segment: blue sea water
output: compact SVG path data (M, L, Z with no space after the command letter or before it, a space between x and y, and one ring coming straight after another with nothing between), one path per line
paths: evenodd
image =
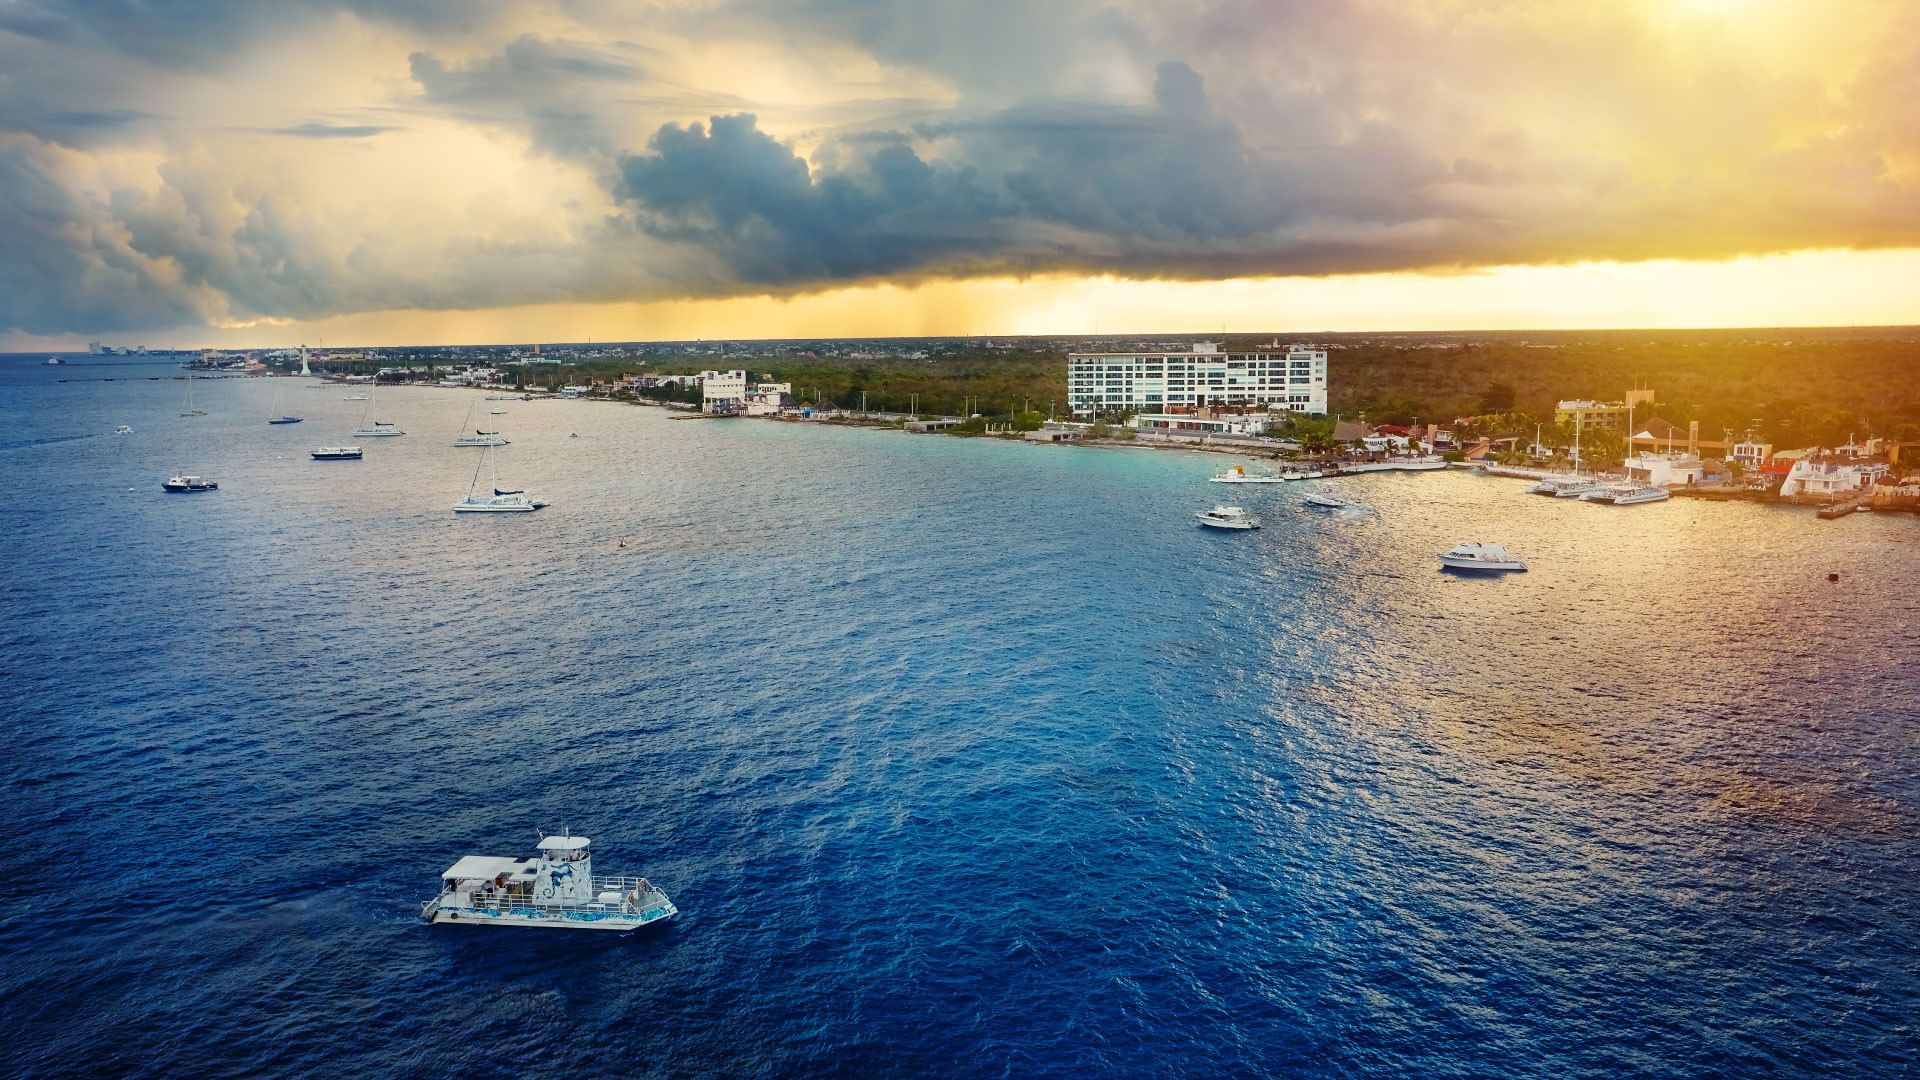
M1212 534L1189 516L1221 498L1212 455L1036 446L803 425L671 421L659 410L562 400L506 404L498 479L553 502L540 514L455 518L481 452L451 447L479 394L441 389L381 390L376 410L410 434L366 443L364 462L311 462L309 447L346 440L364 406L299 380L195 381L193 406L170 365L96 360L42 368L39 357L0 359L0 463L4 463L5 883L0 915L0 1016L10 1071L33 1075L1057 1075L1596 1076L1911 1075L1920 1070L1920 704L1920 520L1681 501L1621 510L1524 496L1518 483L1449 473L1332 481L1375 513L1327 516L1293 507L1297 489L1224 489L1266 519L1257 534ZM416 910L462 853L526 854L539 829L592 835L600 872L646 873L683 909L671 926L619 936L422 926ZM1433 554L1464 538L1500 541L1534 559L1532 572L1485 581L1438 572ZM163 496L158 481L183 468L220 481L217 494Z

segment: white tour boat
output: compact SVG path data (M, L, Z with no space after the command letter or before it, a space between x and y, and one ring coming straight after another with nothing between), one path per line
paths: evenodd
M218 486L217 482L205 479L197 475L187 474L180 474L163 481L163 490L172 493L197 493L217 490Z
M1259 528L1259 522L1243 508L1231 506L1217 506L1205 512L1198 512L1194 515L1203 525L1214 528L1229 530L1249 530Z
M594 930L629 930L672 919L679 911L664 892L643 877L610 877L592 875L588 837L546 836L539 842L537 858L521 858L467 855L443 873L441 894L423 903L420 914L426 922Z
M1526 571L1527 567L1526 561L1508 552L1502 545L1463 542L1438 557L1445 567L1458 570L1481 571Z
M1598 490L1604 486L1593 478L1574 475L1552 475L1544 478L1527 489L1528 493L1560 498L1571 498L1580 496L1592 491Z
M344 446L342 447L320 447L311 451L310 456L316 460L359 460L363 458L363 448L356 446Z
M1271 473L1248 473L1243 465L1235 465L1210 477L1210 482L1237 484L1272 484L1285 482L1286 478L1280 475Z
M1344 509L1354 504L1322 492L1310 492L1302 498L1301 505L1309 507L1324 509Z
M1621 486L1602 488L1580 495L1581 500L1617 506L1666 501L1671 497L1670 491L1663 487L1628 484Z

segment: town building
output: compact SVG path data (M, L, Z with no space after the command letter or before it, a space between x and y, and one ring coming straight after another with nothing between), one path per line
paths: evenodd
M1188 436L1221 435L1253 436L1263 434L1271 421L1267 413L1217 415L1142 413L1129 418L1129 426L1145 433Z
M1629 424L1632 410L1643 404L1654 402L1654 390L1634 390L1628 392L1624 401L1604 402L1584 399L1562 400L1556 404L1555 423L1575 427L1581 430L1610 430L1624 433Z
M1713 450L1721 460L1730 452L1730 443L1725 439L1707 439L1701 437L1698 421L1692 421L1684 428L1655 417L1639 427L1627 440L1629 453L1640 451L1653 452L1684 450L1691 455Z
M1278 407L1306 414L1326 413L1328 352L1299 346L1279 350L1277 343L1267 349L1245 352L1221 352L1218 343L1199 342L1188 351L1143 351L1120 353L1069 353L1068 406L1073 415L1088 417L1119 411L1173 415L1219 408Z
M792 389L790 383L759 382L750 386L745 393L742 409L747 416L760 416L777 415L792 404Z
M1698 485L1705 476L1704 462L1694 454L1668 453L1644 453L1626 458L1624 465L1628 480L1634 483L1659 487Z
M1780 490L1781 495L1787 497L1797 496L1830 498L1870 489L1890 468L1885 462L1845 462L1828 458L1818 458L1810 455L1794 461Z
M1744 439L1734 444L1729 450L1727 460L1735 462L1748 469L1760 468L1770 461L1773 455L1772 444L1758 441L1750 432Z
M706 370L700 373L702 392L702 411L709 413L734 413L743 411L747 392L747 371L736 369L727 371Z

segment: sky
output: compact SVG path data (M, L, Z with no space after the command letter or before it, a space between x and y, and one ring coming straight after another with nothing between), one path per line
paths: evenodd
M106 343L164 345L374 344L833 336L1920 323L1920 16L1912 0L922 0L531 0L0 0L0 350Z

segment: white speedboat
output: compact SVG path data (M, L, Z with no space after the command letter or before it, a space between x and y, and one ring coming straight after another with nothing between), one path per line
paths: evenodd
M1302 498L1301 505L1309 507L1324 509L1344 509L1354 504L1322 492L1310 492Z
M218 486L217 482L205 479L197 475L187 474L180 474L163 481L163 490L170 493L197 493L217 490Z
M1527 567L1526 561L1508 552L1502 545L1463 542L1438 556L1444 566L1451 569L1471 571L1526 571Z
M356 393L345 395L342 400L351 401L365 401L369 400L368 395L363 393Z
M521 858L470 855L463 857L441 875L441 893L421 905L421 917L430 924L463 923L474 925L624 931L671 920L679 911L664 892L643 877L596 876L592 872L588 837L546 836L539 842L537 857Z
M1205 512L1198 512L1194 515L1203 525L1217 529L1232 530L1249 530L1259 528L1259 522L1243 508L1231 506L1217 506Z
M1672 497L1670 492L1664 487L1640 485L1624 485L1597 489L1580 495L1580 500L1618 506L1665 501Z
M309 455L316 460L359 460L363 458L363 449L358 446L343 446L341 447L323 447L312 450Z
M1285 477L1271 473L1250 473L1241 465L1235 465L1230 468L1220 471L1210 478L1210 482L1237 484L1273 484L1285 482Z
M489 415L497 416L506 414L506 409L496 409L489 410Z
M114 434L119 435L125 435L133 433L133 428L128 425L120 425L115 430Z
M492 432L476 429L474 435L464 435L457 438L452 445L459 447L491 447L508 445L510 441L500 436L498 432Z

